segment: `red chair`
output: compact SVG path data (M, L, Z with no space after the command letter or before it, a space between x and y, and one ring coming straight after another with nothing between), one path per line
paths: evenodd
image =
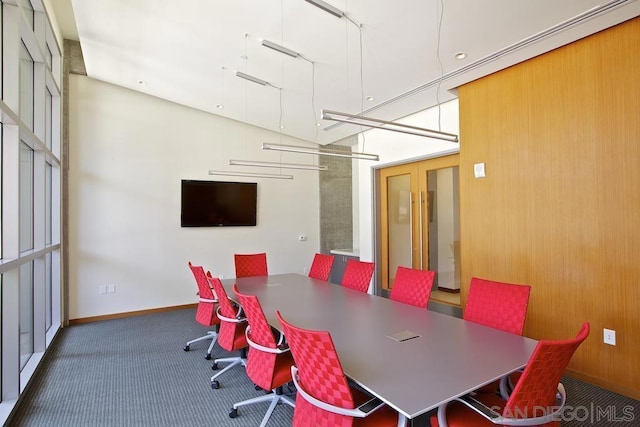
M370 282L374 272L375 264L372 262L365 262L352 259L348 259L347 262L341 284L343 286L366 293L368 290Z
M216 314L216 306L217 300L210 286L202 266L194 266L189 260L188 265L196 281L198 288L198 294L199 299L195 317L197 322L207 327L219 325L220 321ZM205 340L211 340L205 359L210 360L212 350L217 338L217 330L215 331L208 331L206 335L189 341L185 344L184 351L189 351L191 344Z
M236 278L260 276L268 276L266 253L259 253L257 254L235 254L234 257Z
M505 400L494 394L484 393L464 396L451 403L440 406L437 414L430 418L432 427L453 427L470 426L477 427L499 425L531 425L560 426L559 420L566 398L564 387L559 382L574 352L589 334L589 324L585 322L575 339L560 341L540 340L534 350L524 371L509 398Z
M471 281L466 304L463 315L463 319L522 336L531 287L527 285L518 285L481 279L473 277ZM502 382L498 381L484 386L476 392L495 393L499 390L503 397L507 396L510 385L516 382L518 374L513 374Z
M230 418L235 418L238 414L239 407L255 403L270 402L270 405L262 421L261 426L265 426L277 404L283 402L295 408L295 402L290 397L283 394L283 386L291 381L291 367L294 363L291 354L284 341L284 336L280 332L278 342L274 337L274 331L268 323L261 306L256 296L241 294L235 284L233 290L245 312L249 325L245 332L247 341L249 345L249 353L246 368L248 377L259 387L265 390L271 390L273 393L239 402L234 404L229 414Z
M399 266L397 269L390 296L390 299L396 301L407 304L426 309L428 304L432 287L435 277L436 272L427 270L420 270Z
M286 322L279 311L277 315L295 361L295 366L291 367L292 377L297 389L296 403L293 420L293 427L320 426L325 427L361 425L390 426L398 426L398 414L380 401L349 385L344 373L330 334L325 331L313 331L300 328Z
M217 316L221 320L217 343L225 350L231 352L238 350L240 351L240 357L235 357L221 358L215 359L211 369L218 370L218 363L231 363L211 377L211 388L218 389L220 384L217 378L225 372L235 366L240 365L246 366L247 360L247 348L248 344L245 335L245 330L247 327L247 321L242 312L242 308L234 304L229 300L226 291L218 278L207 277L219 300Z
M309 277L317 279L328 282L332 267L335 257L331 255L316 253L313 260L311 267L308 274Z
M463 316L464 319L470 321L516 334L522 336L531 287L527 285L517 285L481 279L473 277L471 281Z

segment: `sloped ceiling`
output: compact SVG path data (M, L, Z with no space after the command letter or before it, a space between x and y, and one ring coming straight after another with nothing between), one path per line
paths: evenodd
M71 8L63 7L70 1L89 76L194 108L321 144L335 142L360 132L360 127L320 119L321 108L360 114L388 120L395 120L452 98L457 86L639 15L640 3L636 0L603 1L599 0L441 0L329 0L330 4L344 12L343 18L335 17L305 0L194 0L177 2L172 0L57 0L54 4L57 13L71 14ZM262 46L262 40L267 40L297 52L301 55L295 58ZM264 86L236 77L237 70L270 83ZM466 53L465 59L455 59L456 53Z

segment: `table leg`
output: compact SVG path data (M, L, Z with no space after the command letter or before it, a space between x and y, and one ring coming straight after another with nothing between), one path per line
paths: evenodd
M398 427L406 427L407 425L407 417L400 413L398 413Z

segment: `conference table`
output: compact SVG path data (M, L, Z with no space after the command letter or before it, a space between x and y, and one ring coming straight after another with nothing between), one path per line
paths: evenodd
M404 426L407 421L525 366L536 344L534 340L470 322L454 317L353 290L298 274L277 275L222 280L230 299L234 297L232 287L236 282L240 292L257 296L269 322L276 328L281 327L275 315L278 309L286 320L299 327L330 332L346 375L364 389L399 412L398 426Z

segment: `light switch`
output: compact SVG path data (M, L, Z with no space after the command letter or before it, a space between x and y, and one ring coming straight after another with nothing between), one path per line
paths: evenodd
M485 163L478 163L474 164L474 174L476 178L482 178L486 176L485 173Z

